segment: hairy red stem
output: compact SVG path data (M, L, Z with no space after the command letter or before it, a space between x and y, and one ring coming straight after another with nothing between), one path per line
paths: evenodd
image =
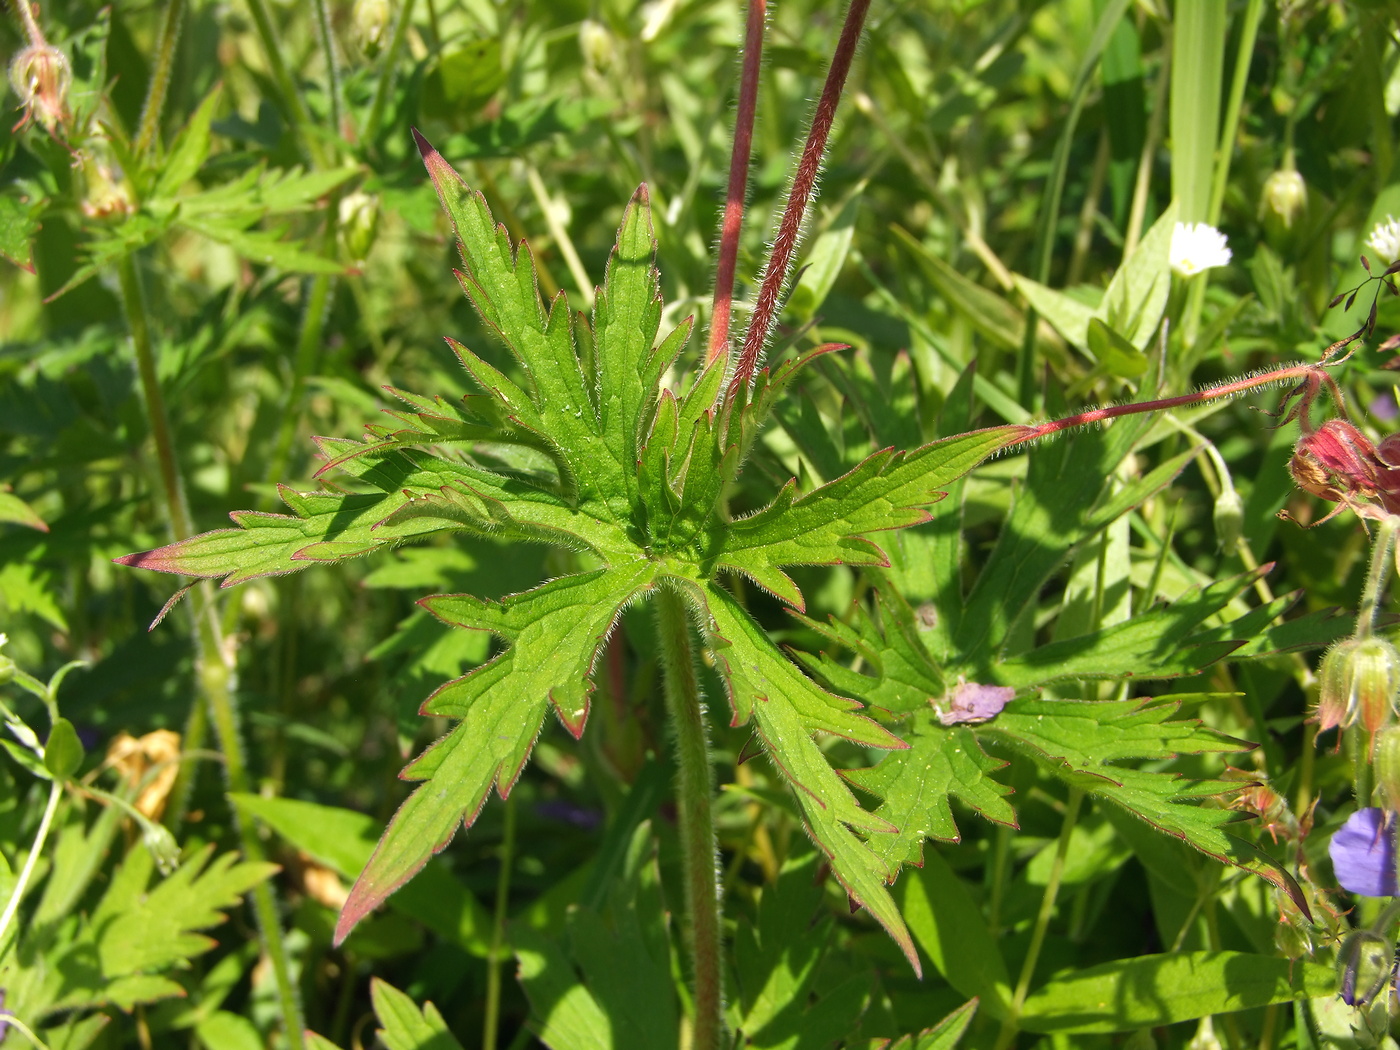
M870 0L852 0L796 171L777 235L772 246L753 314L747 329L741 354L730 389L734 390L751 379L775 322L779 298L787 279L801 231L806 207L812 196L839 100L852 63Z
M726 200L721 228L706 365L728 355L730 327L737 257L747 190L766 17L767 0L749 0L744 53Z
M1202 403L1236 395L1293 378L1305 378L1320 374L1335 391L1335 385L1319 363L1302 363L1231 381L1191 393L1156 400L1096 408L1056 420L1025 426L1023 435L1010 442L1008 447L1032 441L1071 429L1124 416L1164 410Z

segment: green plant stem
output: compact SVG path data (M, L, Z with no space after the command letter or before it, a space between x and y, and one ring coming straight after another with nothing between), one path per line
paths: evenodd
M1055 855L1007 1018L1003 1022L996 1045L997 1050L1004 1050L1012 1044L1018 1031L1019 1017L1030 991L1030 986L1054 910L1067 859L1072 834L1077 822L1084 795L1082 789L1070 788Z
M339 72L336 60L329 10L327 0L315 0L315 7L318 35L327 70L327 94L329 102L329 121L332 132L332 142L338 141L342 132L341 125L340 91Z
M296 148L304 152L318 165L322 160L319 140L312 135L310 119L299 91L289 72L278 45L277 33L265 0L246 0L286 115L291 125Z
M185 0L169 0L161 27L156 50L156 60L151 74L134 150L137 157L144 157L155 145L173 68L174 58L185 11Z
M1372 636L1383 593L1391 571L1391 554L1400 518L1388 515L1379 522L1372 547L1372 555L1358 610L1354 636L1358 640L1363 640Z
M16 0L14 5L19 16L31 45L38 46L44 46L47 42L36 20L29 0Z
M403 7L394 28L389 47L383 57L383 63L364 132L365 142L373 143L377 137L392 86L394 70L406 39L407 29L411 22L415 0L404 0Z
M147 323L148 311L132 255L125 255L118 264L118 276L147 412L155 441L170 528L177 541L193 534L190 515L185 501ZM231 655L226 653L219 634L212 589L206 580L192 590L196 640L197 680L220 742L229 790L245 793L250 787L234 703L234 680ZM295 985L291 979L276 906L269 883L262 882L252 891L254 911L262 934L263 947L272 965L289 1046L294 1050L303 1050L303 1026ZM251 823L239 820L240 843L246 860L263 861L263 847Z
M594 287L586 272L568 231L559 219L558 208L536 167L532 164L526 164L527 182L558 250L563 257L567 268L580 293L579 308L586 310L592 307L594 295Z
M277 441L269 464L268 479L273 482L284 480L292 446L301 416L300 409L307 378L315 364L321 348L325 320L332 291L332 277L328 274L317 274L311 280L297 343L293 375L288 390L286 403L280 420ZM334 236L334 219L328 215L329 231L326 239L332 240Z
M514 793L504 800L504 825L497 884L492 935L488 960L486 1000L482 1042L483 1050L497 1050L502 980L502 950L505 944L505 928L511 880L516 823Z
M676 742L678 770L677 809L681 842L686 902L690 923L690 942L695 1016L691 1050L719 1050L722 1034L721 915L712 804L712 773L704 708L700 694L690 622L683 598L676 591L662 588L656 598L659 643L665 672L665 695Z
M54 780L51 784L48 800L31 848L0 920L0 945L4 944L7 931L16 914L47 838L57 806L62 794L62 784Z
M48 1050L47 1046L28 1026L12 1013L0 1012L0 1022L13 1027L23 1035L36 1050ZM29 0L21 0L23 4Z

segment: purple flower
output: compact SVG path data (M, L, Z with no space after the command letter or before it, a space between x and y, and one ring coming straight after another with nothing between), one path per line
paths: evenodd
M1398 893L1395 847L1395 829L1384 810L1370 806L1355 812L1333 836L1329 844L1329 851L1338 883L1346 890L1363 896L1378 897L1394 896Z
M950 696L946 696L940 701L931 701L940 723L946 726L962 723L984 722L994 718L1015 695L1015 689L1008 687L992 686L967 682L960 676L957 684Z

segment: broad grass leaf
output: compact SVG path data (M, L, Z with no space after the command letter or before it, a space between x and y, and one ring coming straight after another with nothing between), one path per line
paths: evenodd
M999 1019L1008 1016L1012 993L1011 978L997 944L983 918L981 909L968 892L966 886L937 851L929 850L921 870L901 880L898 891L900 906L917 943L941 974L959 993L979 1000L990 1015Z
M1026 1031L1045 1033L1110 1033L1164 1025L1300 999L1328 995L1335 991L1337 978L1333 966L1237 952L1201 951L1124 959L1059 976L1030 993L1019 1022Z

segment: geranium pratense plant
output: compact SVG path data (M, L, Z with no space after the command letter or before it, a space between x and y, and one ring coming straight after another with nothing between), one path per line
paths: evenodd
M509 793L550 710L577 737L585 730L594 664L621 611L636 601L654 599L680 767L680 805L700 1028L707 1008L719 1030L719 930L706 732L696 673L695 630L725 685L734 724L748 723L793 789L810 832L848 893L888 930L917 970L919 957L887 887L928 837L957 838L946 798L954 794L996 821L1015 821L982 743L1020 750L1076 782L1111 759L1243 747L1194 723L1170 721L1176 705L1035 700L1039 684L1078 677L1162 677L1193 672L1241 645L1230 629L1203 626L1251 577L1224 582L1058 649L1053 644L1018 662L994 656L1005 635L969 613L943 653L918 636L913 611L890 586L879 587L881 621L810 626L867 655L873 675L825 659L802 658L828 691L789 660L723 581L741 575L801 612L805 598L786 569L800 565L882 566L887 554L868 537L929 520L928 506L988 455L1077 427L1190 404L1292 379L1305 403L1329 381L1324 365L1297 365L1188 395L1093 410L1044 424L1001 426L954 435L906 452L878 451L841 476L802 493L791 481L758 513L730 521L723 502L765 417L804 365L837 348L821 345L746 383L727 383L724 357L700 368L679 394L661 383L685 346L689 320L658 339L662 311L645 188L628 205L587 332L577 328L562 298L541 302L527 246L516 252L478 194L421 137L418 144L462 248L462 290L510 350L521 372L517 381L460 344L451 344L476 389L458 401L393 391L411 410L392 413L395 425L371 425L368 440L319 439L327 473L339 470L375 492L281 493L294 515L237 512L237 526L118 560L129 565L234 583L346 558L453 529L580 551L582 570L495 603L460 594L424 598L420 604L451 626L494 633L508 644L497 657L437 690L422 710L458 723L402 774L422 783L401 807L341 911L340 939L475 818L493 785ZM1306 905L1286 871L1224 828L1232 813L1183 803L1238 788L1229 781L1202 781L1184 796L1173 775L1144 772L1131 780L1103 779L1088 790L1208 853L1260 874ZM1104 485L1139 433L1126 420L1075 466L1057 460L1042 479L1033 471L1017 514L1037 515L1048 498L1091 508L1080 526L1087 535L1162 488L1194 453L1177 456L1119 493ZM1008 529L1027 550L994 555L967 606L1017 604L1033 596L1081 534L1037 534L1034 526ZM886 802L876 813L863 808L812 738L830 733L891 754L881 764L846 776ZM1270 620L1288 608L1285 598L1264 611Z
M677 390L662 382L687 347L689 320L665 333L646 188L627 206L590 321L575 320L562 296L542 301L532 254L497 225L485 202L420 135L416 142L461 246L461 288L513 357L511 375L454 341L472 390L460 399L392 391L406 406L362 440L320 438L324 475L339 471L357 492L281 492L292 514L235 512L236 526L119 559L123 564L237 584L456 530L575 552L574 571L495 603L468 594L436 595L420 603L445 624L498 636L506 645L494 658L436 690L421 710L456 724L402 773L420 784L400 808L344 903L335 935L339 941L477 816L494 786L504 797L517 781L550 711L576 738L584 732L599 654L625 608L644 600L655 605L666 696L679 759L678 803L694 994L692 1045L707 1050L722 1041L721 928L711 808L712 776L696 659L701 648L726 690L733 725L748 725L793 793L807 829L847 893L890 933L916 971L921 966L913 939L889 889L903 866L921 862L924 839L958 840L951 798L1010 828L1016 820L994 753L1021 755L1070 786L1066 828L1087 796L1270 881L1305 913L1308 905L1286 869L1227 828L1238 814L1197 803L1238 790L1238 780L1194 778L1126 764L1243 750L1249 745L1177 714L1174 700L1041 699L1042 687L1094 678L1163 678L1192 674L1229 654L1252 657L1311 642L1317 622L1304 617L1276 638L1263 635L1292 604L1287 596L1231 621L1226 607L1262 573L1214 582L1113 625L1087 624L1078 635L1008 656L1012 627L1074 550L1166 487L1197 451L1173 456L1121 487L1113 480L1144 431L1140 416L1290 381L1307 407L1336 361L1295 365L1190 394L1093 410L1055 421L967 430L969 376L950 396L941 440L825 466L822 483L788 482L755 514L733 518L726 503L765 421L803 369L838 347L818 344L765 371L760 366L860 17L848 23L809 141L758 300L759 314L735 362L722 333ZM958 499L945 505L952 526L932 559L948 573L940 622L924 628L900 589L896 541L871 538L929 521L930 507L989 455L1076 428L1117 419L1122 423L1076 442L1074 454L1039 449L1004 533L966 596L960 591ZM869 571L874 605L809 628L862 658L858 664L780 649L731 583L746 579L800 614L807 604L790 568L829 564ZM1026 1012L1034 951L1016 988L989 978L985 1008L1013 1035ZM838 774L815 735L838 736L885 755L876 764ZM1151 286L1165 291L1173 255L1161 236L1145 241L1138 265L1155 269ZM1322 496L1336 491L1336 465L1315 450ZM1182 253L1196 272L1224 258L1213 240L1205 254ZM1264 1002L1296 990L1271 976ZM874 812L861 804L851 785L881 800Z

